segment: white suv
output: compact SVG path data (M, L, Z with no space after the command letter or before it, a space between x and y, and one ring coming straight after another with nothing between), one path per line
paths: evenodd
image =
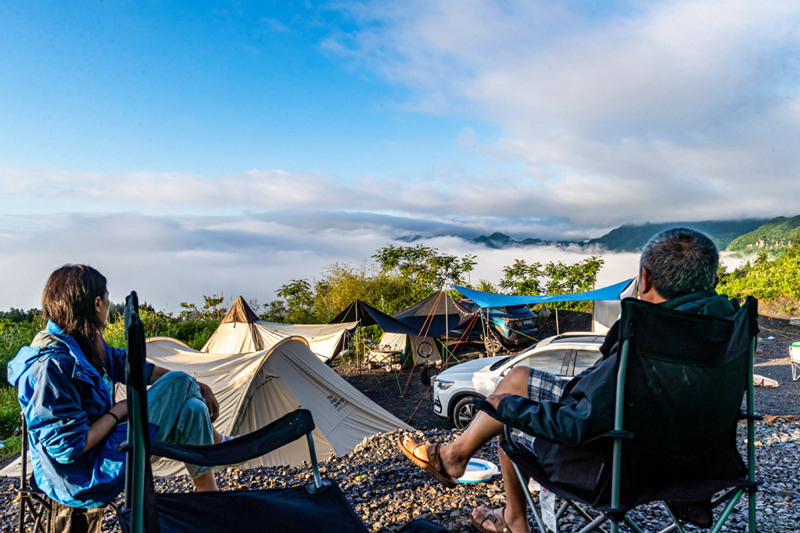
M460 429L466 427L476 415L476 409L473 403L474 398L485 398L492 393L497 383L512 368L519 365L532 367L565 377L572 377L593 365L601 356L599 349L605 339L604 335L588 332L570 332L544 339L531 348L511 356L502 356L477 359L456 365L443 371L433 379L432 396L434 413L444 418L451 418L455 426Z

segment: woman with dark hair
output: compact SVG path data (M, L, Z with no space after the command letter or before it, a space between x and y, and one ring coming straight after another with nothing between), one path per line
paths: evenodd
M18 398L27 424L34 478L39 488L52 499L70 507L92 508L108 504L124 487L125 454L117 448L126 438L127 402L114 402L114 384L124 382L126 351L107 345L101 334L108 318L110 304L105 276L88 265L65 265L51 274L43 291L42 312L48 321L45 329L37 334L30 346L22 348L8 366L9 381L18 388ZM224 439L211 425L218 415L219 406L210 388L183 372L170 372L147 362L149 421L158 428L154 438L183 444L208 445ZM186 464L187 469L198 491L218 490L211 468Z

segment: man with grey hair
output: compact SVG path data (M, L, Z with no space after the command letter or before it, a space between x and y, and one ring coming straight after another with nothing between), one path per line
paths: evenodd
M612 327L600 349L602 357L594 366L572 379L566 379L528 367L514 367L499 383L487 400L503 417L514 418L541 438L534 438L525 433L518 433L512 438L533 452L552 481L569 484L577 495L591 501L606 480L604 467L611 449L605 440L591 441L595 437L613 429L619 323ZM727 317L735 313L738 304L715 292L719 255L714 243L700 232L685 228L674 228L659 233L649 240L641 255L639 278L639 299L685 312ZM481 411L459 438L447 445L417 443L410 435L402 435L398 442L401 452L447 487L455 487L469 460L487 441L502 434L503 425ZM477 508L472 513L473 525L485 532L526 533L530 531L527 521L526 500L510 459L498 448L507 501L506 506L498 509Z

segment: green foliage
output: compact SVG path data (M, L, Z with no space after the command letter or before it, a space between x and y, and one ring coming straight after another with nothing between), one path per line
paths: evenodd
M0 383L4 384L7 383L7 364L23 346L29 345L35 336L44 326L44 321L39 313L30 315L29 320L23 321L13 321L8 318L0 318Z
M183 302L180 305L182 310L178 317L187 319L194 318L220 320L224 317L227 312L226 308L222 306L224 299L222 295L215 295L209 296L203 295L204 303L202 309L198 309L195 304Z
M720 283L717 288L719 292L734 296L743 297L749 295L765 301L773 302L783 297L800 301L800 240L796 239L793 245L780 256L774 259L770 259L766 251L761 251L753 262L748 261L732 272L720 271Z
M466 255L461 258L445 254L440 254L437 249L421 245L410 247L398 247L387 245L376 252L373 256L383 274L401 276L410 281L413 293L413 300L418 301L423 298L442 288L445 283L452 284L464 284L466 275L473 270L476 264L474 255Z
M291 280L290 283L282 285L277 292L278 296L284 299L286 311L285 318L289 323L313 323L315 314L314 305L315 296L311 284L305 279Z
M4 440L15 432L17 428L21 427L20 408L16 393L17 389L13 387L0 387L0 440Z
M598 273L604 262L600 257L593 256L577 263L569 264L561 262L549 262L545 264L537 262L529 264L523 260L515 260L514 264L503 268L504 277L498 284L510 294L517 295L523 295L568 294L593 290ZM565 309L586 310L591 309L592 302L562 302L546 306Z
M0 462L2 462L13 457L20 455L22 447L21 436L10 436L6 438L0 438L3 442L3 446L0 450Z
M777 217L767 222L755 230L738 237L731 242L727 249L731 251L765 250L780 251L790 247L799 241L800 233L800 215L791 218Z
M164 312L157 312L150 308L140 306L140 317L143 323L146 337L166 336L182 341L192 348L200 350L220 324L220 319L204 317L200 317L192 319L176 318ZM106 325L104 336L109 345L123 349L126 345L124 322L119 315L117 320Z

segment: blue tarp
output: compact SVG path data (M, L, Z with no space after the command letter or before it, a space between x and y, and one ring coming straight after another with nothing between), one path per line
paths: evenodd
M530 305L554 302L587 301L610 300L618 300L625 289L632 282L634 277L619 283L599 289L586 292L563 295L541 295L535 296L505 295L478 291L454 285L455 289L471 300L481 308L489 308L518 305Z

